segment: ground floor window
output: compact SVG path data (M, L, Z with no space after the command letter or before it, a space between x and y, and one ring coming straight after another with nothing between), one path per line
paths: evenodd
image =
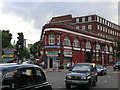
M112 62L113 60L113 55L109 55L109 62Z

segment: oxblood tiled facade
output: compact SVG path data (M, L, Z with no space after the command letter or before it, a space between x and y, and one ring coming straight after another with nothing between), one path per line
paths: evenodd
M95 20L97 17L96 15L92 15L92 18L93 20L89 22L75 23L76 18L72 18L71 14L66 16L54 17L50 22L50 23L43 26L43 29L41 37L41 47L42 61L44 61L46 65L47 68L53 68L56 62L61 66L63 66L68 63L72 63L89 62L93 62L97 64L110 65L112 65L114 62L115 56L114 52L115 48L115 43L111 40L110 39L96 34L96 33L100 32L103 33L105 32L99 31L97 32L97 26L99 23ZM84 25L90 25L88 24L92 25L92 26L91 30L85 29L87 30L82 30L81 26L82 27ZM79 25L79 29L78 27ZM80 19L79 20L80 22Z

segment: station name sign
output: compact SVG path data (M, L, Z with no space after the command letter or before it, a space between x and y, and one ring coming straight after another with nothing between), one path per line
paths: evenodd
M62 46L58 45L47 45L49 46L45 46L45 48L62 48Z

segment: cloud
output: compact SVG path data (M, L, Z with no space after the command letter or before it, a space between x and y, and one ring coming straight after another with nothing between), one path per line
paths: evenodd
M68 14L72 14L74 16L72 17L77 17L85 15L94 14L96 14L101 16L105 18L110 21L117 23L117 2L95 2L97 1L93 2L68 2L70 1L64 2L65 0L62 2L6 2L0 3L0 28L3 29L9 29L12 34L13 34L13 38L16 39L17 37L17 32L23 32L25 36L26 39L28 39L28 41L33 43L39 40L40 40L40 36L42 28L42 26L48 22L54 16L59 16Z

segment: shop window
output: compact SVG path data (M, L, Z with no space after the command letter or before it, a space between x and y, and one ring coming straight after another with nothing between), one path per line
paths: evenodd
M80 47L80 41L79 43L78 39L75 39L73 43L73 46L76 47Z
M71 46L70 39L67 37L65 37L63 41L63 45L66 45Z
M112 62L113 60L113 55L109 55L109 62Z
M55 43L55 37L52 33L52 35L49 35L49 44L52 45Z

